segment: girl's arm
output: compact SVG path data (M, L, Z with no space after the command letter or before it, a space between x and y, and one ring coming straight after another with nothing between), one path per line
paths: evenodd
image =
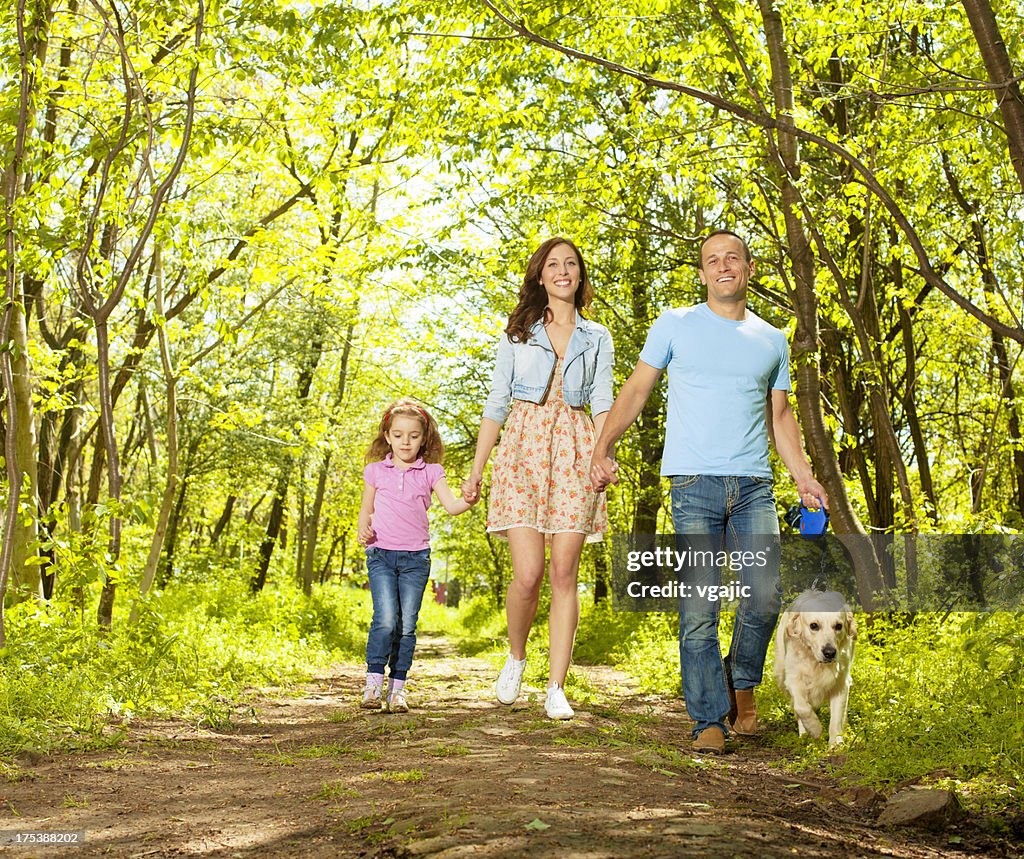
M462 494L464 499L471 504L479 501L484 469L500 434L501 424L490 418L484 417L481 421L472 471L470 476L462 485Z
M362 495L357 527L357 539L359 543L365 545L373 540L376 536L371 524L376 489L371 485L365 482Z
M466 512L473 504L464 498L460 499L455 497L445 478L441 477L434 485L433 490L442 505L448 513L454 516Z

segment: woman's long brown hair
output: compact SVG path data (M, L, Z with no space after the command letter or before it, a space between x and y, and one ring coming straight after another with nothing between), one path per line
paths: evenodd
M531 327L538 321L547 317L547 294L541 282L540 275L547 257L556 246L562 244L569 246L575 254L579 263L580 275L579 285L574 296L574 303L577 311L581 312L590 305L593 295L593 289L588 277L585 262L577 246L567 238L556 236L545 240L531 256L527 266L517 305L511 314L505 331L511 342L526 342Z

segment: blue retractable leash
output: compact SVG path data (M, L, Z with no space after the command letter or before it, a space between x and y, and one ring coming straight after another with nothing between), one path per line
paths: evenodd
M829 522L829 515L822 503L817 510L811 510L801 503L792 505L787 511L785 518L787 522L794 530L798 530L802 537L813 540L818 540L820 545L819 572L811 586L811 590L827 591L828 587L826 564L828 552L826 536Z

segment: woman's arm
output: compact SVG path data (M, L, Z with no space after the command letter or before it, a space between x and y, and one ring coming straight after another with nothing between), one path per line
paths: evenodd
M501 426L498 422L485 416L481 421L472 471L470 476L462 485L462 494L464 499L471 504L475 503L479 500L484 470L500 434Z
M365 482L358 516L357 533L357 539L359 543L365 545L374 539L376 535L371 524L376 488Z
M446 480L443 476L434 485L433 490L441 504L448 513L454 516L465 512L471 508L472 504L464 498L460 499L455 497L453 491L448 485Z
M609 412L613 403L613 384L614 346L610 333L602 327L597 351L595 373L592 391L590 399L591 412L594 417L596 427L598 415ZM597 431L600 435L600 426Z
M509 412L514 371L515 357L515 349L507 334L501 333L496 352L494 368L489 393L484 405L483 416L496 422L499 426L503 424Z

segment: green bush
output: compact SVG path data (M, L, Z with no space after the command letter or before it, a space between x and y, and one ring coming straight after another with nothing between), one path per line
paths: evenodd
M252 597L244 583L218 582L205 585L190 583L154 593L138 607L138 621L130 626L127 615L115 618L114 631L102 636L89 615L85 618L69 605L26 602L13 607L7 614L7 646L0 651L0 755L104 742L103 730L112 720L164 713L200 721L226 723L232 703L249 687L302 679L315 667L340 658L361 658L370 615L369 593L331 583L307 598L292 584L275 585Z
M979 804L1010 806L1020 801L1017 787L1024 776L1024 614L997 613L985 614L964 613L947 616L935 614L861 615L844 753L834 765L842 776L881 787L913 779L954 782L961 794ZM579 637L588 655L597 642L610 661L632 674L645 690L667 692L679 689L677 615L641 614L639 624L596 609L586 614ZM762 723L786 727L773 741L792 750L786 761L793 765L816 765L832 759L825 741L797 740L793 710L772 679L773 652L770 648L757 698ZM732 614L724 613L720 633L724 653L729 646Z

